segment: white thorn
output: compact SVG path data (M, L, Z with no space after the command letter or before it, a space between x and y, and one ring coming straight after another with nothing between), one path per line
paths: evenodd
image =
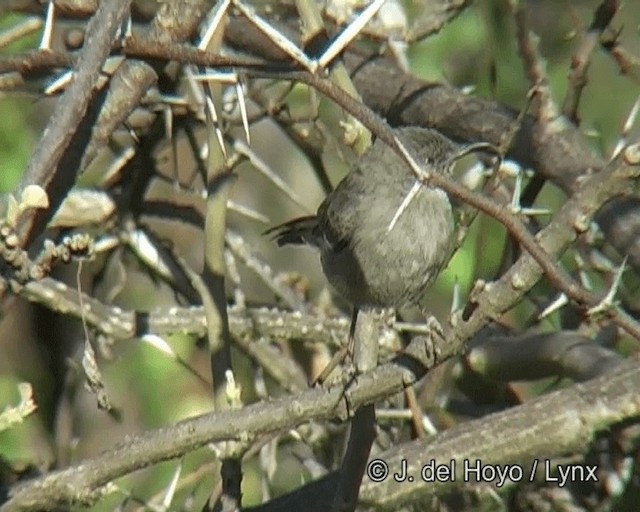
M374 0L371 4L364 9L355 19L354 21L347 26L329 46L317 61L320 68L325 68L358 34L383 5L386 0Z
M567 296L562 292L557 298L538 315L538 320L541 320L568 304L568 300Z
M406 195L398 209L396 211L386 231L389 232L393 229L399 218L402 214L407 208L420 189L423 185L418 181L416 181L407 195Z
M54 22L55 10L55 5L54 0L49 0L47 8L45 24L43 32L41 41L39 47L40 50L50 50L51 48L52 35Z

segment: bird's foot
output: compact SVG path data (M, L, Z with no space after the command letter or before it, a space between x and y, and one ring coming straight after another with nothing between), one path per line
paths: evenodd
M334 354L329 362L318 376L312 381L311 386L314 387L321 386L325 384L335 369L347 361L350 361L349 347L343 347L338 351ZM353 366L352 364L349 366Z
M439 321L433 316L431 315L426 318L425 323L425 327L430 331L432 335L436 335L442 338L444 337L444 331Z

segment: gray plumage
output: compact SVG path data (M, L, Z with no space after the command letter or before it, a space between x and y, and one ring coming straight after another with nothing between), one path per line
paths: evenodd
M422 186L390 232L388 227L397 210L415 183L415 178L407 164L387 145L379 138L355 163L352 169L320 206L316 216L299 218L271 229L279 245L306 243L320 249L323 270L329 281L340 294L357 308L368 307L398 307L417 302L448 260L453 248L454 223L450 201L441 189ZM417 162L429 172L448 173L460 148L438 131L415 127L396 129L397 135Z

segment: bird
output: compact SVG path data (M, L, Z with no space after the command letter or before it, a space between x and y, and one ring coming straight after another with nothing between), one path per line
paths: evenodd
M319 249L323 272L334 289L357 310L376 308L398 308L419 303L429 285L434 281L451 256L454 248L455 223L451 203L442 189L423 184L389 230L401 205L415 185L417 178L403 158L379 137L354 163L345 177L320 205L315 215L297 218L268 230L279 246L290 244L306 244ZM417 163L428 173L450 174L456 159L467 153L472 146L460 146L435 129L410 126L393 129L394 133Z

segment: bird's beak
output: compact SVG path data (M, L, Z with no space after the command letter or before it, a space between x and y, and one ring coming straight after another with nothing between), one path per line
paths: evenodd
M498 166L502 162L503 156L498 148L494 145L490 143L484 142L476 142L478 143L473 143L462 146L460 148L449 160L449 166L451 166L459 159L465 156L475 152L482 151L487 151L497 156L498 160Z

